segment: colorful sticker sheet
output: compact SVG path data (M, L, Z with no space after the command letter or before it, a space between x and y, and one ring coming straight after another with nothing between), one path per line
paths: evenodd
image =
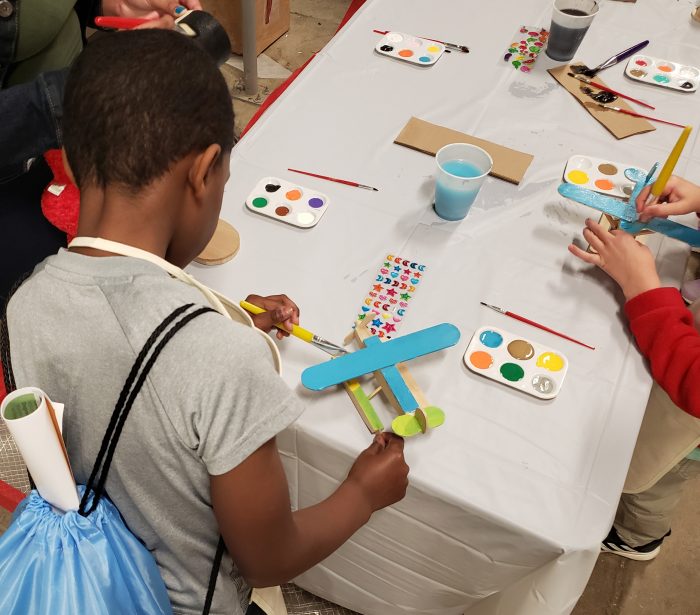
M372 334L385 339L390 339L396 332L406 313L407 308L422 280L427 266L392 254L388 254L378 272L355 320L367 320L367 327Z
M540 52L545 48L549 33L546 29L542 28L526 26L522 26L515 34L504 56L504 61L508 62L517 70L524 72L530 72Z

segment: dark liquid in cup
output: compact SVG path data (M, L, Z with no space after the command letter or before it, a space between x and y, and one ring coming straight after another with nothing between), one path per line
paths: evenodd
M546 53L549 57L555 60L562 61L570 60L576 52L588 29L588 26L584 28L566 28L552 21ZM578 9L562 9L561 12L570 15L583 17L590 14L586 12Z

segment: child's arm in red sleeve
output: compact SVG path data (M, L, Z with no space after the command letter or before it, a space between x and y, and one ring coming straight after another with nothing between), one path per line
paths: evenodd
M693 314L687 309L678 289L664 287L647 291L633 298L626 303L624 309L640 350L649 361L654 379L669 395L675 404L695 417L700 418L700 335L694 325Z

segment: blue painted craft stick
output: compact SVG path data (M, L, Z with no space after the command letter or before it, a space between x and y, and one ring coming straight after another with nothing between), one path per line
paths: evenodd
M617 199L574 185L567 183L562 183L558 188L558 192L563 196L623 220L631 222L636 221L637 217L636 207L634 202L628 202Z
M409 413L415 411L419 405L396 366L394 365L389 367L379 370L404 413ZM383 344L378 337L373 336L365 340L365 345L370 347Z
M660 218L653 218L646 223L636 222L632 223L621 220L620 228L633 234L638 233L646 229L663 234L669 237L686 243L692 247L696 248L700 247L700 231L668 219Z
M357 351L308 368L302 373L301 382L309 390L321 390L375 371L383 369L454 345L459 341L460 332L453 324L443 323L401 337L392 339L377 346L370 345Z

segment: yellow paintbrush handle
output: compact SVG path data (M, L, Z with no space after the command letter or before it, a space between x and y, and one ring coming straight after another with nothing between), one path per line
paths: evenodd
M686 126L683 131L671 152L662 169L657 179L652 186L651 193L654 197L658 197L662 194L667 182L671 175L685 145L692 128L691 126Z
M313 339L314 335L313 333L297 325L293 325L291 333L285 327L280 324L275 324L276 327L283 331L287 332L296 337L310 343ZM240 301L239 305L245 310L256 315L266 312L266 310L260 307L246 301Z

